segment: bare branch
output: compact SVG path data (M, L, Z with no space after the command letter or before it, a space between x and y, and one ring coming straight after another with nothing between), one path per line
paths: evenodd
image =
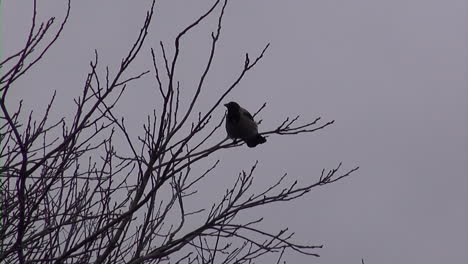
M258 166L268 166L257 161L248 169L237 174L221 194L210 196L210 202L197 202L201 192L211 192L210 188L206 183L214 177L224 176L226 172L219 171L219 164L226 161L219 152L244 146L242 142L229 140L221 129L226 119L219 106L264 57L270 45L266 44L255 57L247 53L237 75L225 89L212 94L218 94L204 112L197 110L204 93L211 90L207 81L215 64L228 1L215 0L206 11L176 35L172 48L160 41L158 50L150 46L147 56L140 56L152 61L152 70L136 70L133 62L139 54L144 53L155 9L155 0L151 4L127 52L118 65L106 65L95 49L81 92L70 104L73 114L71 118L52 119L51 114L56 100L60 100L54 92L46 106L39 115L21 101L14 105L6 102L8 93L13 84L37 65L61 35L70 14L71 5L69 0L65 15L54 32L55 17L39 22L37 9L39 1L34 0L32 10L32 23L24 45L1 62L0 93L1 124L0 145L0 241L0 262L13 263L251 263L267 255L278 256L277 263L281 262L288 252L316 257L322 246L298 242L288 227L265 228L262 216L247 220L245 213L273 203L287 202L303 197L312 190L350 176L357 168L342 170L342 163L331 169L323 169L313 181L302 183L287 174L271 176L267 186L260 190L255 179ZM211 35L205 63L192 92L185 87L179 70L182 42L192 43L188 36L210 16L216 16L215 28ZM127 127L128 116L123 115L119 103L129 88L151 72L153 76L157 101L137 134ZM309 134L331 126L335 121L322 121L320 117L304 122L298 115L260 132L265 136ZM267 108L265 102L252 116L256 117Z

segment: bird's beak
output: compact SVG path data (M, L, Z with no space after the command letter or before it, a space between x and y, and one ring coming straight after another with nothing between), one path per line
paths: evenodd
M229 105L227 103L223 105L226 107Z

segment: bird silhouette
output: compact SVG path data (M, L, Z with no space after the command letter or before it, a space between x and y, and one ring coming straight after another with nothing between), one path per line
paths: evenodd
M230 102L224 105L227 107L226 130L229 137L233 139L241 139L246 143L248 147L252 148L258 145L266 142L266 139L258 133L258 127L251 114L237 103L235 102Z

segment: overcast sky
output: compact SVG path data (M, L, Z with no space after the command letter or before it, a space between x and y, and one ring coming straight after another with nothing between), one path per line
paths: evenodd
M321 116L326 120L336 119L334 126L313 134L294 137L269 136L267 143L254 149L240 148L219 153L224 162L209 187L215 189L219 181L229 181L236 177L236 172L249 166L259 159L258 182L267 184L285 172L304 183L314 181L323 167L330 168L342 161L345 169L361 167L352 177L317 190L300 200L287 204L280 204L250 214L264 214L267 227L282 228L288 226L297 233L297 239L326 246L319 252L322 258L309 260L302 256L289 257L290 263L359 263L362 257L370 264L419 263L468 263L468 2L463 0L290 0L232 0L228 6L214 69L206 82L209 89L203 95L203 101L208 102L217 97L242 67L244 53L258 54L269 41L271 46L264 59L241 83L229 98L253 111L268 101L268 106L263 112L260 130L272 129L287 116L301 115L306 121ZM12 103L23 97L26 105L40 109L53 90L58 90L58 114L70 112L71 99L79 94L95 49L100 52L101 62L115 69L135 37L150 1L73 0L70 20L62 36L38 67L17 84L9 99ZM159 1L148 41L132 73L150 69L149 46L158 47L158 42L172 43L174 35L205 11L213 1L175 0ZM188 90L200 72L200 66L206 59L210 34L216 24L214 15L184 39L179 78ZM31 17L30 1L2 0L2 56L17 50L26 37ZM122 101L123 108L138 133L141 123L155 106L151 98L144 93L155 82L151 77L135 81L130 92ZM52 15L62 17L66 8L62 0L39 1L40 16Z

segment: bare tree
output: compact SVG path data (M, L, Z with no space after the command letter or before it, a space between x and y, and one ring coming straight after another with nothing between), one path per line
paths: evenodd
M210 164L208 158L220 150L241 147L242 143L226 139L213 143L213 135L226 132L221 129L224 119L212 120L213 113L240 82L260 61L268 49L269 43L255 56L246 55L239 74L206 112L196 112L197 102L211 68L222 27L222 21L227 2L218 0L202 15L176 36L170 57L165 44L147 50L143 48L154 13L155 0L151 4L136 38L113 75L108 66L101 69L97 50L81 93L74 101L74 115L72 119L63 118L55 122L49 120L55 98L54 94L40 119L36 119L20 101L15 107L7 98L13 84L37 65L65 28L71 9L70 0L64 17L54 33L53 26L58 22L53 18L41 23L37 17L37 0L33 4L32 24L24 47L0 62L2 73L0 81L1 132L0 143L2 163L0 169L1 237L0 260L6 263L249 263L266 254L279 254L278 264L286 250L318 257L316 246L295 242L292 233L285 229L274 232L262 230L259 225L263 218L248 222L238 219L242 212L272 203L293 200L302 196L316 187L334 182L350 175L356 168L340 173L341 162L336 168L322 171L317 181L301 186L284 175L271 182L269 187L260 192L252 190L256 163L247 171L240 172L237 178L221 197L213 197L213 203L197 210L187 209L187 202L196 194L199 183L212 176L213 171L220 161ZM180 98L182 91L176 76L182 41L191 41L183 38L209 16L217 16L217 29L211 35L211 46L206 64L188 104L182 107ZM143 77L155 78L155 91L160 97L155 110L149 114L137 140L127 129L124 117L118 115L115 110L128 85L135 80ZM279 123L274 129L260 134L269 136L311 133L325 128L334 122L321 122L320 117L310 122L300 123L299 116ZM146 52L151 55L152 69L130 77L128 73L137 55ZM194 165L206 167L206 171L201 174L193 173ZM264 109L265 103L255 114Z

